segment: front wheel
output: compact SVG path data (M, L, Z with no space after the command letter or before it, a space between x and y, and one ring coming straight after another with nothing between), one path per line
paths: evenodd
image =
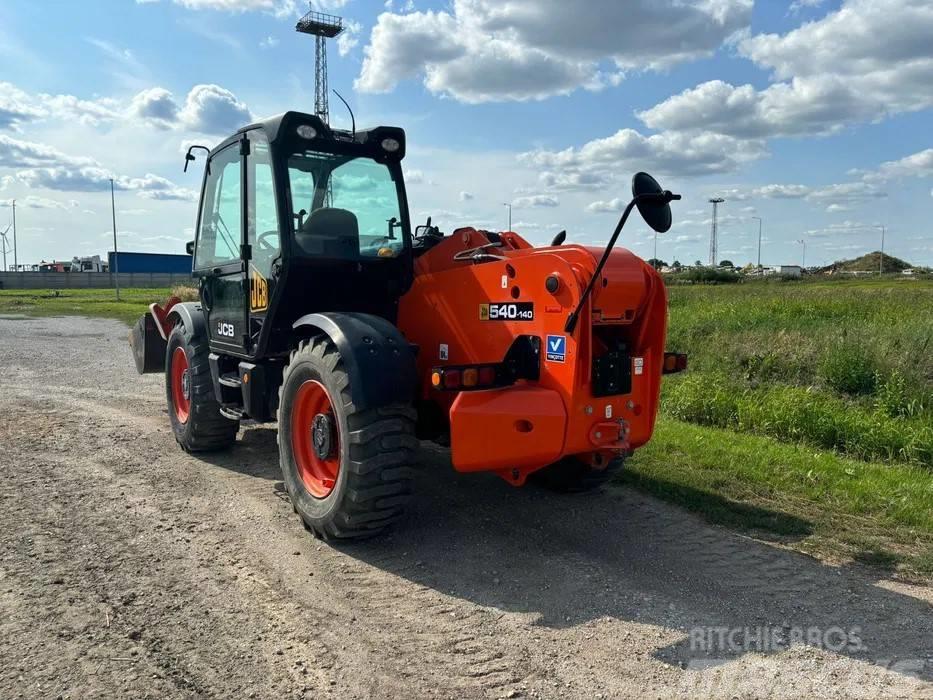
M349 376L335 346L326 337L303 341L292 354L283 376L278 415L278 435L280 459L284 482L294 507L308 529L322 539L354 539L378 534L402 516L412 491L413 466L418 443L414 436L415 414L410 406L399 404L360 410L352 403Z
M593 455L581 456L568 456L531 474L530 479L553 491L568 493L578 493L596 490L608 482L624 465L624 457L607 458L597 453Z
M215 398L208 356L209 352L207 342L188 333L183 325L179 323L172 330L167 341L166 356L166 391L169 416L176 441L187 451L194 452L221 450L233 445L239 428L239 423L228 419L220 414L220 405Z

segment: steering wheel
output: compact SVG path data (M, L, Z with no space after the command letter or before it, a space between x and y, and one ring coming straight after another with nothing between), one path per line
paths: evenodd
M279 247L278 242L274 245L267 240L273 236L277 238L279 234L278 230L269 230L257 236L256 243L258 249L264 251L276 251Z

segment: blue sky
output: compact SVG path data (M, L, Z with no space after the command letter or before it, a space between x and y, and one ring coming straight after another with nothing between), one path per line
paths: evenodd
M879 248L881 225L887 227L886 251L918 264L933 265L933 3L919 0L695 0L589 0L456 0L452 2L335 0L314 6L344 16L349 30L329 47L330 84L348 97L360 125L393 124L407 128L409 143L407 169L411 210L419 218L432 214L445 231L464 225L503 229L513 202L513 228L538 244L565 228L571 241L605 242L629 194L630 175L645 169L685 196L674 209L675 226L657 239L659 258L689 262L708 257L710 196L722 196L719 257L742 263L756 260L758 215L764 222L763 264L799 263L805 239L808 264L824 264ZM16 199L20 262L102 253L110 247L109 177L115 177L121 249L181 252L194 224L199 172L182 174L182 144L215 142L250 119L313 106L313 39L293 32L295 21L309 6L297 0L104 0L88 3L7 0L0 8L0 203L0 231L7 226L10 200ZM640 222L623 233L623 244L646 258L652 256L654 239ZM349 123L340 102L332 98L332 121L339 126Z

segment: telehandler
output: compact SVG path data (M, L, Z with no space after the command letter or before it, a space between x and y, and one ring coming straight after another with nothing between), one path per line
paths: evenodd
M406 152L405 131L394 126L348 131L332 129L314 115L290 112L243 128L212 149L194 146L186 154L186 170L196 148L208 150L194 242L187 243L199 292L198 302L153 304L130 335L138 372L164 372L169 416L176 441L189 452L224 449L234 443L241 421L277 422L280 461L285 487L305 526L321 539L373 536L398 519L410 497L419 438L450 442L453 466L460 472L492 471L517 487L531 476L560 491L595 489L620 467L625 457L652 437L662 374L686 369L685 355L665 352L666 294L660 274L629 251L612 249L634 206L657 232L671 227L670 201L680 199L643 172L633 178L633 196L605 249L564 244L564 231L547 247L535 247L516 233L460 228L445 236L429 221L412 230L401 164Z

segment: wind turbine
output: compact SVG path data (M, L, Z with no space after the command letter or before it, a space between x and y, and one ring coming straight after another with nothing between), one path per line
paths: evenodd
M7 272L7 267L6 254L12 250L8 245L7 234L11 227L9 224L6 229L0 234L0 248L2 248L3 262L3 270L1 271Z

